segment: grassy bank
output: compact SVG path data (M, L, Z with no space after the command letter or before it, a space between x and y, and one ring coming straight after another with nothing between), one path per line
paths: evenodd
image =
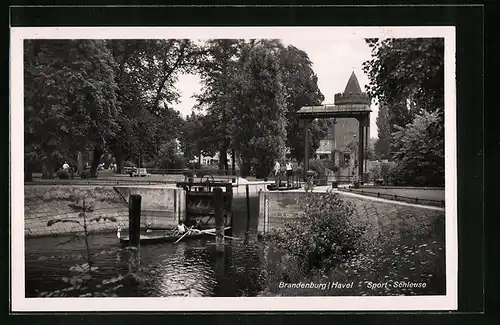
M414 223L401 223L399 227L373 234L370 229L360 240L360 244L353 254L340 258L337 262L325 267L308 268L303 258L288 251L277 250L281 256L276 263L272 263L268 265L265 289L261 292L261 296L371 296L404 295L444 295L446 291L446 285L444 223L444 212L443 215L428 219L423 218ZM315 248L321 246L326 239L322 236L311 245ZM266 242L272 247L277 244L269 237ZM298 239L291 239L291 245ZM328 259L328 255L323 258Z

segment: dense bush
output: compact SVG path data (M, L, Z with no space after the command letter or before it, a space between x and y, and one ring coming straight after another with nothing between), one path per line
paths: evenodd
M59 170L57 173L57 177L60 179L68 179L70 178L70 174L69 171L65 170Z
M354 215L354 210L351 204L341 200L337 194L329 192L323 194L311 193L298 198L298 203L302 211L298 217L286 222L280 230L275 230L270 236L272 242L287 255L294 257L303 264L306 269L323 269L332 267L353 255L362 248L363 240L368 224L359 220Z
M394 153L393 157L397 165L391 172L393 180L398 185L423 186L444 186L444 121L443 112L439 110L432 112L421 110L415 117L412 122L403 127L397 127L397 131L393 133L393 149Z

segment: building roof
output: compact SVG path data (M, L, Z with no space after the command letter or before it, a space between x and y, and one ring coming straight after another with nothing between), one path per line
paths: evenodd
M363 104L346 104L342 105L332 105L310 106L304 106L297 112L298 118L322 118L335 117L340 118L361 116L367 114L371 111L369 105Z
M362 93L361 88L358 81L354 71L353 71L348 81L344 91L345 94L352 93Z

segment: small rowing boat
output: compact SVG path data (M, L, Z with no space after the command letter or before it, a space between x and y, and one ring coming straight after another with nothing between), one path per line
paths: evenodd
M186 239L201 238L199 237L213 236L217 233L215 227L210 229L198 230L188 230L188 234L181 235L177 234L174 230L161 230L163 231L154 230L150 232L142 233L140 235L140 243L143 244L149 243L168 242L175 242L181 238ZM117 233L117 237L120 241L121 244L128 244L130 240L128 234L122 234L120 228L118 228ZM232 227L225 227L223 232L225 232Z

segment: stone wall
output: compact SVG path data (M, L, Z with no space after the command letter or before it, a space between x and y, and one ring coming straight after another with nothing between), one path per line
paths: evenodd
M92 232L117 230L118 226L128 229L128 199L130 194L138 194L142 195L141 210L141 225L144 226L148 223L159 228L172 228L181 220L185 218L185 197L183 189L161 186L93 186L77 185L73 186L41 185L25 186L24 195L24 214L25 236L34 236L53 235L78 232L83 231L83 218L72 205L77 204L81 205L81 199L85 198L87 203L92 200L94 207L93 212L87 213L87 220L100 218L98 222L93 221L88 224L88 230ZM63 222L52 223L56 220L66 220ZM113 218L117 221L108 220L103 218ZM47 225L50 221L53 225Z
M353 204L355 208L355 216L363 220L367 220L372 226L372 230L376 232L384 232L409 226L410 230L414 225L416 227L422 223L429 224L436 218L444 218L444 209L442 208L419 205L374 198L348 193L338 192L342 199ZM259 196L259 211L258 232L261 234L281 226L287 220L296 218L298 214L299 208L296 201L297 197L305 195L305 192L266 192L262 191Z
M80 213L70 206L78 203L78 199L85 198L87 203L93 200L94 206L94 211L87 213L87 220L94 219L100 217L115 218L116 222L102 219L96 222L90 222L87 229L91 232L112 230L116 229L119 225L123 227L128 224L128 205L120 195L111 187L81 186L25 186L24 194L25 198L24 203L24 214L25 236L32 236L53 235L83 231L83 218L78 214ZM59 219L67 222L59 222L49 226L49 221L53 222Z

